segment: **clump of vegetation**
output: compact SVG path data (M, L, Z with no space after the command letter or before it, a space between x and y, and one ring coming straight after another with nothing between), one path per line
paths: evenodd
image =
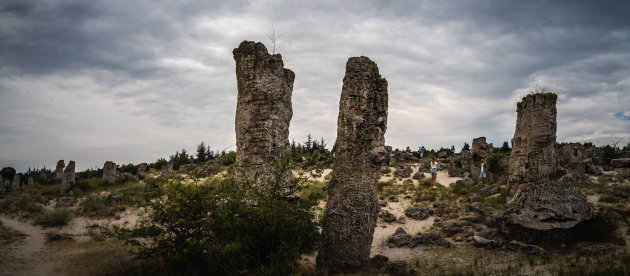
M319 200L325 199L327 195L327 185L324 183L316 181L308 181L299 186L299 196L301 202L311 206L317 205Z
M102 210L106 208L106 196L98 194L91 194L86 197L80 204L79 208L79 212L84 215L93 216L99 214Z
M501 158L502 160L504 156L503 154L494 154L488 159L488 163L489 171L490 172L497 175L506 175L507 171L505 167L501 162Z
M74 213L72 209L65 207L56 207L52 209L44 209L38 217L36 218L35 223L46 227L61 226L67 225L74 217Z
M506 192L502 192L499 196L493 197L488 197L485 199L493 208L498 209L502 209L504 208L506 203L507 203L507 194Z
M144 260L155 263L151 272L164 271L193 274L213 270L216 274L229 275L240 274L249 275L285 275L295 273L297 266L297 261L301 255L313 251L318 242L319 234L308 205L291 203L285 198L290 194L276 182L269 187L253 187L248 184L237 185L229 178L216 185L211 186L173 183L166 187L166 197L149 203L149 218L134 229L116 229L117 236L133 247L134 254Z
M15 231L3 225L2 221L0 221L0 245L10 243L23 237L25 235L17 231Z

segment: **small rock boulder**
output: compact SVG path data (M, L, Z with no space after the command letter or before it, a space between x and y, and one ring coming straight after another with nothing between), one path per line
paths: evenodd
M395 222L397 219L395 215L391 213L386 210L382 212L382 218L384 222L389 223Z
M530 255L541 255L546 253L546 251L542 248L538 246L522 243L518 241L512 240L506 246L507 249L513 251L522 253Z
M609 253L613 250L611 248L605 245L592 245L594 246L589 246L583 247L577 252L581 255L604 255Z
M410 218L412 218L418 220L423 220L427 218L434 213L431 209L425 207L419 206L415 206L410 208L405 211L405 215Z
M476 235L472 237L473 239L473 246L481 248L492 249L497 247L498 246L498 242L494 240L484 238Z
M387 242L390 247L399 247L408 246L411 240L411 238L406 232L403 228L399 227L400 228L397 228L394 234L388 238Z
M419 171L415 173L412 177L413 179L418 180L424 179L425 177L424 173L423 173Z

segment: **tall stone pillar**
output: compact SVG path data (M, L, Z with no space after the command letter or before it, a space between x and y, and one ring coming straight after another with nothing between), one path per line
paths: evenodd
M75 162L71 160L65 168L63 172L62 183L62 193L64 193L68 191L75 183Z
M367 265L379 210L377 194L377 184L379 177L379 168L386 159L387 151L384 145L384 136L387 125L387 112L388 104L387 81L380 76L377 65L370 59L362 56L350 58L347 62L339 109L336 148L336 158L328 191L328 199L322 222L322 244L317 257L317 267L335 270L353 270Z
M481 179L480 173L481 171L481 159L485 159L488 164L488 158L492 156L493 152L493 143L488 144L486 141L486 137L479 137L473 139L472 145L471 149L472 163L470 168L471 176L475 181L475 182L479 183Z
M547 179L550 174L556 171L556 137L557 123L556 121L557 111L556 107L557 95L553 93L538 93L528 95L521 100L517 105L517 119L515 131L512 141L512 150L509 162L508 191L510 195L514 195L520 184Z
M106 161L104 164L103 169L103 173L101 183L106 185L109 184L113 184L117 175L116 165L114 162L110 161Z
M56 165L55 174L56 174L55 178L58 180L62 180L63 176L63 172L64 170L65 164L64 160L59 160Z
M20 188L21 181L21 177L20 174L15 174L14 177L12 184L12 189L16 190Z
M236 135L236 167L234 177L237 183L250 180L256 180L255 185L267 185L272 178L278 163L290 149L288 137L290 121L292 117L292 107L291 98L295 74L290 70L285 68L280 54L270 55L263 44L250 41L244 41L232 52L236 63L236 72L238 91L235 125ZM286 187L292 182L292 173L288 170L280 178L280 184Z

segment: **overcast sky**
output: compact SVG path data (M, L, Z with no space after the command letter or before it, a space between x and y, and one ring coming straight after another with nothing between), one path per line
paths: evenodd
M512 138L516 121L516 104L536 82L558 92L558 141L594 142L602 146L618 140L624 146L630 139L630 1L332 1L167 1L1 0L0 5L0 167L12 166L22 172L28 167L54 167L57 160L76 160L78 170L102 166L107 159L119 164L152 162L184 148L191 153L202 140L218 151L235 144L234 120L237 94L233 49L243 40L261 41L269 47L268 33L273 29L282 35L276 44L288 68L296 73L293 94L293 115L289 137L302 142L308 134L326 139L331 146L335 139L339 99L346 62L349 57L366 55L377 63L381 74L389 83L389 111L386 144L399 148L424 146L434 148L456 146L457 150L475 137L484 136L496 145Z

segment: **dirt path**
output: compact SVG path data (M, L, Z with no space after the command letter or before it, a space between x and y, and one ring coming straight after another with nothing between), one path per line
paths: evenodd
M59 264L51 261L46 255L45 251L45 236L42 228L37 226L33 226L30 222L26 222L5 216L0 216L0 219L4 225L12 229L20 232L26 235L23 240L12 243L2 250L8 250L9 254L17 259L15 263L8 264L0 268L0 275L54 275L59 273Z

